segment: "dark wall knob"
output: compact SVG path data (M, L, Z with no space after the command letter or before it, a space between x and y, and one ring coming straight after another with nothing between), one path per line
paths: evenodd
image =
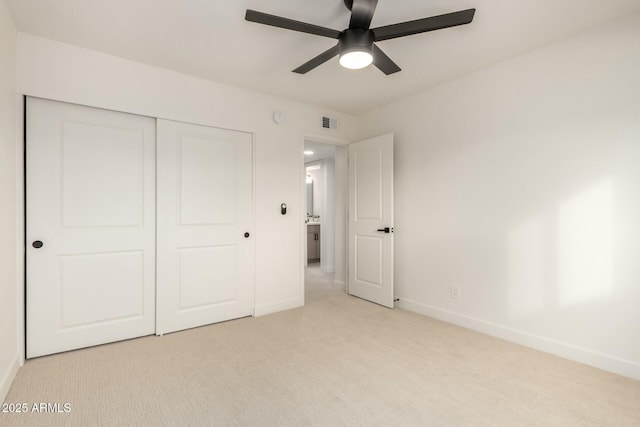
M246 237L247 239L250 235L250 233L246 232L244 234L245 239Z
M34 248L38 249L42 247L43 247L43 242L39 240L37 240L33 242L32 245Z

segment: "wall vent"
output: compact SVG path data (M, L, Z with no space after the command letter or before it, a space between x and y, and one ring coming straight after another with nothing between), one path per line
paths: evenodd
M324 116L322 118L322 127L326 129L337 130L337 119Z

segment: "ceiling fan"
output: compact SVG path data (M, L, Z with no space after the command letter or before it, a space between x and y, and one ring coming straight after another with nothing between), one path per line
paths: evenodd
M372 63L386 75L392 74L402 70L374 43L380 41L467 24L473 20L475 9L470 9L370 29L370 25L377 5L378 0L344 0L345 5L351 12L349 27L343 31L339 31L315 25L248 9L244 18L248 21L330 38L338 40L338 44L322 53L294 70L295 73L304 74L338 55L340 63L344 68L357 69L364 68Z

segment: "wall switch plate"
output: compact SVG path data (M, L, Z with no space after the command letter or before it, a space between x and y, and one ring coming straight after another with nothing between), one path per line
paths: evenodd
M451 298L455 299L459 299L461 290L460 287L461 286L453 285L451 287Z

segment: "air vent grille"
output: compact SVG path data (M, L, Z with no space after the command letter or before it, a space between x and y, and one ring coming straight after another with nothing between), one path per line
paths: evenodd
M337 130L337 119L324 116L322 118L322 127L326 129Z

